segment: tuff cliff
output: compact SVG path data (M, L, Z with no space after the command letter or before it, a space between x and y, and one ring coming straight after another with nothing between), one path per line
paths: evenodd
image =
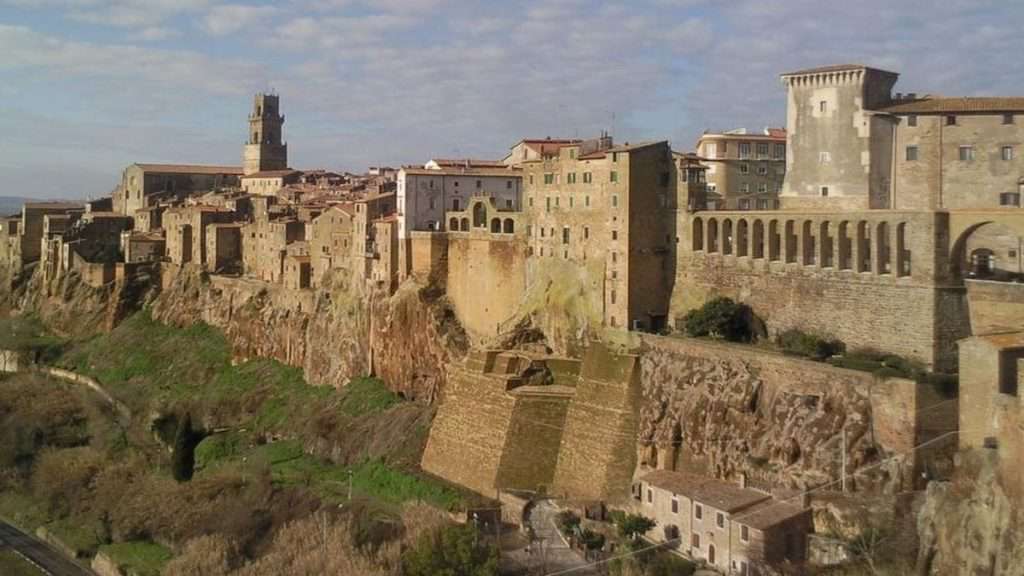
M1021 486L1009 486L1010 478L1000 468L1000 463L994 450L977 450L960 453L960 464L951 481L929 483L925 503L918 516L918 529L921 542L918 559L918 574L922 576L957 574L964 576L1018 576L1024 572L1024 513L1020 496Z

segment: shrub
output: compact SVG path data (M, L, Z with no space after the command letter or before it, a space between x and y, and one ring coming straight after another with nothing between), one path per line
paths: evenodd
M472 576L495 576L498 572L497 549L485 545L472 526L448 526L423 535L417 542L403 557L404 574L408 576L435 576L439 574L446 574Z
M737 303L730 298L720 297L709 301L699 308L689 311L683 318L686 333L693 337L707 337L718 338L734 342L744 342L752 340L752 332L750 326L750 319L752 315L749 306Z
M566 510L557 514L555 521L562 534L568 536L573 533L580 524L581 520L579 516L570 510Z
M580 536L580 543L588 550L599 550L603 548L605 543L605 537L602 533L595 532L589 529L584 529Z
M616 523L621 536L628 539L633 540L652 529L657 524L653 520L644 516L636 514L624 514Z
M818 360L824 360L835 355L845 353L845 344L838 340L824 338L817 335L804 332L797 329L791 329L779 334L775 343L786 353Z

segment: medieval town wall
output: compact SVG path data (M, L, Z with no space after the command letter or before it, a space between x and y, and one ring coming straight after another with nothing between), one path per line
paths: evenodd
M471 336L488 337L497 335L503 325L516 311L526 291L526 243L518 236L471 231L471 232L448 232L447 294L463 326Z

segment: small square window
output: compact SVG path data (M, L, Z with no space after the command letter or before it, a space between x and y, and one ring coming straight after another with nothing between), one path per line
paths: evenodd
M1001 156L1002 160L1007 161L1013 160L1014 154L1014 150L1013 146L1001 146Z
M823 100L819 102L819 111L822 113L827 113L828 109L828 105L827 101Z
M820 195L823 197L828 197L829 195L829 187L827 186L822 186L820 189Z
M909 115L907 118L907 125L910 127L916 127L918 124L918 119L917 115Z
M918 161L918 146L914 145L915 146L906 146L906 161Z
M967 145L959 147L959 161L973 161L975 157L974 150L972 146Z
M946 125L948 126L952 126L957 124L957 117L954 115L947 115L945 119Z
M1000 206L1020 206L1020 202L1021 194L1016 192L1012 192L1008 193L1000 193Z
M1014 124L1015 122L1014 114L1010 113L1006 113L1008 114L1003 114L1002 122L1005 126L1006 125Z
M744 174L748 174L750 170L749 169L749 164L745 163L741 163L743 164L740 164L740 173Z
M618 182L618 176L617 171L611 171L610 174L610 182Z

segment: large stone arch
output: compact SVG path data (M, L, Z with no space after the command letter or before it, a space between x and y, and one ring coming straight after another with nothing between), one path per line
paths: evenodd
M954 242L951 258L951 270L955 279L974 278L1001 281L1024 281L1024 237L1021 230L1000 221L983 221L967 227Z

